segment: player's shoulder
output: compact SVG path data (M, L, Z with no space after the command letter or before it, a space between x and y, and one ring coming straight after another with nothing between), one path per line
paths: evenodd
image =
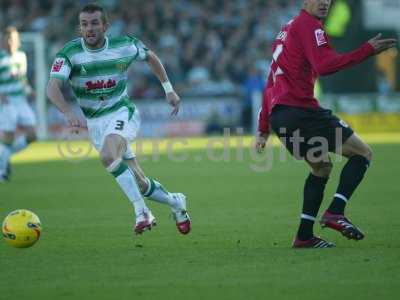
M292 26L295 21L297 17L294 18L290 20L285 24L282 26L282 31L287 31L291 26L292 28Z
M109 48L116 48L120 47L127 46L137 43L138 40L139 42L139 39L132 35L128 34L123 34L125 35L114 36L109 38Z
M291 19L291 20L282 26L280 31L279 32L276 37L276 41L284 41L286 39L288 31L289 31L291 26L293 23L294 19Z
M75 54L81 52L85 51L84 50L82 46L81 38L76 38L66 43L61 49L58 53L59 54L68 57L66 58L70 58Z
M329 43L328 38L324 30L322 22L313 16L308 13L303 9L294 22L293 27L295 31L295 36L310 42L315 39L317 46L321 46ZM308 44L312 45L311 43Z

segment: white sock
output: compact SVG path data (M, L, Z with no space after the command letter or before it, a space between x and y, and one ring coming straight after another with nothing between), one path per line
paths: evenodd
M170 205L171 207L175 207L176 205L176 201L174 197L163 187L161 183L155 180L148 178L147 179L148 183L148 187L147 191L142 195L146 197L147 197L151 200L161 203Z
M28 146L28 144L27 140L26 135L21 135L16 138L11 147L12 153L14 154L19 152L24 149Z
M135 211L136 217L143 213L149 211L145 203L135 178L133 174L125 163L120 159L113 162L107 169L116 179L121 188L124 192L133 205Z
M0 176L1 176L5 175L8 162L12 153L10 146L4 144L0 142Z

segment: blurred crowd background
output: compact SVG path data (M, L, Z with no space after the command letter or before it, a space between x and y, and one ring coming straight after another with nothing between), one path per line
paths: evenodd
M113 36L128 33L140 39L160 56L171 79L182 97L204 97L233 96L241 98L243 111L243 122L248 128L250 118L251 96L255 91L262 91L268 71L271 44L281 26L298 14L302 0L115 0L96 1L107 8L110 25L108 35ZM78 12L82 6L93 1L77 0L0 0L0 28L14 24L20 31L31 32L43 32L48 43L46 56L50 65L55 54L68 41L79 35L78 24ZM324 93L361 93L368 92L391 93L400 87L396 78L399 63L395 52L381 61L371 60L358 67L321 81L319 86ZM326 25L328 34L332 37L333 44L341 51L348 51L357 47L376 33L363 27L362 0L336 0ZM142 99L163 98L163 92L157 80L150 72L146 65L138 63L131 69L129 92L133 99ZM383 34L397 35L396 31L388 31Z
M100 1L107 9L110 23L109 36L130 33L139 38L159 55L166 66L169 74L181 93L185 95L211 95L243 93L249 84L261 89L267 71L270 45L281 25L290 20L298 11L300 1L292 0L285 1L235 0L212 0L196 1L174 0L170 1L158 0L154 1L132 0L110 0ZM68 41L76 37L78 33L77 15L80 8L89 1L63 0L19 0L7 1L1 0L1 27L12 24L23 31L39 31L44 33L49 43L49 59ZM158 83L143 65L132 69L133 80L130 92L134 98L144 98L159 97L163 95Z

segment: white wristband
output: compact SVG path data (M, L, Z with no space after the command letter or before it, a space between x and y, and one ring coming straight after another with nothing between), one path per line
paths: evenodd
M174 90L171 83L168 81L165 82L164 83L163 81L162 86L166 94L169 93L174 92Z

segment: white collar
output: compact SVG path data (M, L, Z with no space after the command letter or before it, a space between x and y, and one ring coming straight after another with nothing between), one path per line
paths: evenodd
M103 47L96 49L90 49L86 47L85 42L83 38L81 38L81 44L84 50L88 52L93 53L100 52L108 48L109 41L107 36L105 36L105 42L103 46Z

